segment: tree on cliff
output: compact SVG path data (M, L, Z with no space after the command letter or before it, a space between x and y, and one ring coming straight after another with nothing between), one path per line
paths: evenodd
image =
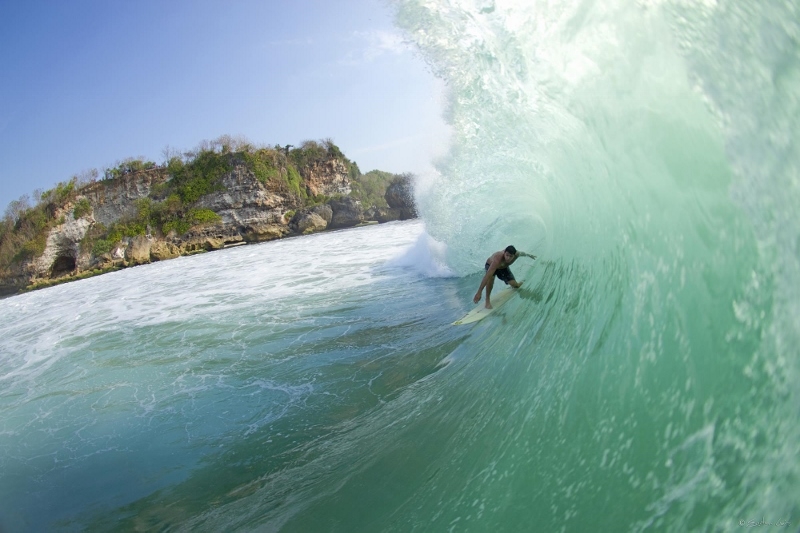
M14 224L18 221L21 215L26 211L31 208L29 196L27 194L20 197L19 199L11 201L7 207L4 214L4 218L10 221Z

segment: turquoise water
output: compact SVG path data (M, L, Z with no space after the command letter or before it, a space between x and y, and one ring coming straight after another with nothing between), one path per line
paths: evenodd
M127 270L0 301L0 526L6 530L356 531L734 531L751 527L797 531L800 523L800 360L800 242L797 132L800 18L791 3L427 1L396 2L397 21L448 88L447 118L453 131L451 151L416 186L422 221L387 224L226 250ZM512 269L526 285L503 309L473 327L449 326L471 306L484 258L509 243L540 256L536 263L522 258Z

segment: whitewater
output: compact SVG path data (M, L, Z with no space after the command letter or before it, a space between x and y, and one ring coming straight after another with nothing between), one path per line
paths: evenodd
M447 89L446 117L452 128L451 148L415 186L420 219L250 245L143 266L0 300L0 531L736 531L752 527L796 531L800 522L800 257L798 120L800 100L800 14L792 2L630 1L401 0L393 3L397 24ZM450 325L471 307L486 257L509 244L538 256L511 266L524 287L501 310L472 327Z

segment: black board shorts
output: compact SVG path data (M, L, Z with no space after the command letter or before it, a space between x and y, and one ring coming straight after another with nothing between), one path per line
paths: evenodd
M511 281L515 281L515 277L508 267L500 269L496 269L495 274L496 277L507 284ZM490 263L486 261L485 266L485 271L488 271L490 267Z

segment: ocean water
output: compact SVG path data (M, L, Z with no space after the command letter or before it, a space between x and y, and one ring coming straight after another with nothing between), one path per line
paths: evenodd
M398 24L446 86L452 147L415 189L422 220L347 230L243 247L134 268L0 301L0 529L7 531L736 531L745 529L800 530L800 247L798 151L800 15L792 2L403 0L394 3ZM487 255L511 243L540 259L521 259L511 268L525 285L505 307L474 326L449 325L469 309Z

